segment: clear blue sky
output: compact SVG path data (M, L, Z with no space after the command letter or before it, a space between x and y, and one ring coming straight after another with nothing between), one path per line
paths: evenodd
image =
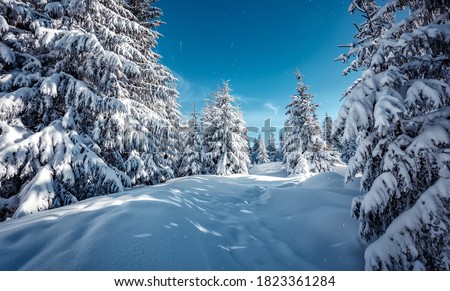
M180 101L183 114L189 114L192 110L192 105L195 101L198 107L203 107L203 102L224 80L228 80L243 112L247 126L262 127L265 119L271 118L273 127L281 128L285 119L285 106L289 103L296 87L294 72L297 66L304 76L304 83L310 86L310 93L316 95L315 102L321 104L318 113L321 120L325 117L325 111L335 119L341 105L340 98L342 93L358 76L354 74L347 77L341 76L345 65L332 61L346 49L337 48L339 44L350 43L356 31L352 22L360 22L359 16L353 16L348 13L350 0L341 1L335 0L201 0L160 0L157 4L163 11L162 21L167 22L158 29L165 36L160 38L157 50L163 57L162 62L172 70L179 80Z

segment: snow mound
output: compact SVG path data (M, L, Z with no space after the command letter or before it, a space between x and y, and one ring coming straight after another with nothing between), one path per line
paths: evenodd
M350 217L351 199L360 192L344 185L342 176L334 173L324 173L304 181L296 177L283 178L258 175L238 175L226 177L212 176L196 176L176 179L162 185L135 188L118 194L93 198L68 206L0 223L0 270L364 270L364 245L358 240L358 223ZM268 164L268 171L278 172Z
M249 171L249 174L256 175L270 176L277 177L287 177L288 175L285 168L282 164L281 162L269 162L271 163L266 163L258 164L254 165Z

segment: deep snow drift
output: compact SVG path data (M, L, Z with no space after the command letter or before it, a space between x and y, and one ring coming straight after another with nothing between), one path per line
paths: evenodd
M118 194L89 199L70 206L9 220L0 224L0 270L362 270L364 266L364 245L358 240L358 223L350 217L351 198L359 194L357 183L343 185L342 168L335 172L320 174L307 179L303 177L283 177L279 164L266 164L252 169L253 175L219 176L201 176L176 179L162 185L136 188Z

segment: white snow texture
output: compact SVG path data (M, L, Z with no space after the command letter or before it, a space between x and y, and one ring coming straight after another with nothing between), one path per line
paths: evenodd
M345 185L342 176L334 172L319 174L311 178L299 177L286 178L286 173L279 162L255 166L252 171L263 175L209 176L195 176L176 179L162 185L141 187L116 194L88 199L72 205L6 221L0 224L0 270L362 270L364 266L364 246L357 237L357 222L350 217L349 208L352 198L358 194L357 183Z

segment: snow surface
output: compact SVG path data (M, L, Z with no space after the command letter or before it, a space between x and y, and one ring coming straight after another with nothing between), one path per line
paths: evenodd
M270 176L277 177L285 177L288 175L286 170L284 166L282 166L282 162L271 162L273 163L268 163L258 164L254 165L249 171L249 174L254 175Z
M279 163L256 165L252 170L253 175L217 176L195 176L176 179L164 184L150 187L138 187L118 194L93 198L71 205L0 223L0 270L364 270L364 246L358 238L358 222L350 217L351 199L358 194L359 185L357 181L347 185L343 183L342 171L319 174L312 177L285 177Z

